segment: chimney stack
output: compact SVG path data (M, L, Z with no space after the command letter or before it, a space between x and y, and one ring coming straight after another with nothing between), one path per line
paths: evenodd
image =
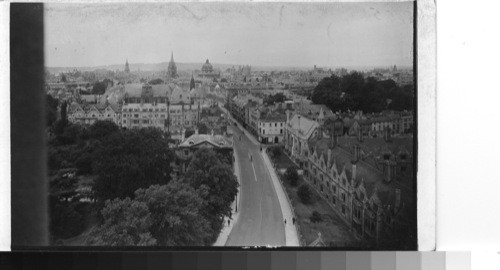
M355 180L357 175L357 167L356 163L353 163L352 166L352 179Z

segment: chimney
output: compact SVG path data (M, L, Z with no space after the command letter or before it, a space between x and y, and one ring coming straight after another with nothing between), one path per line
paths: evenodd
M384 129L384 137L386 142L390 142L391 140L391 129L388 127Z
M327 154L328 154L327 163L329 165L331 165L332 161L332 150L329 148L328 147Z
M363 133L360 125L357 133L357 136L358 142L362 142L363 140Z
M401 202L401 189L397 188L395 190L396 199L395 204L395 208L398 209L399 209Z
M334 131L334 127L332 125L331 129L330 140L330 148L332 148L332 149L336 147L336 136Z
M352 166L352 179L355 180L357 175L357 167L356 163L353 163Z
M354 156L356 163L360 158L360 146L357 144L355 144L354 147Z

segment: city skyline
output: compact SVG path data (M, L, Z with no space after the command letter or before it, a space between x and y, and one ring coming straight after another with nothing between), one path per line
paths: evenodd
M168 62L172 50L177 63L201 63L207 58L215 64L291 67L303 67L316 65L322 67L346 67L413 66L413 2L392 3L317 3L311 4L285 3L223 3L145 4L121 4L87 5L47 4L45 16L45 61L47 67L88 67L124 64L126 59L131 63L151 64ZM165 37L158 33L168 33ZM240 34L243 38L234 38Z

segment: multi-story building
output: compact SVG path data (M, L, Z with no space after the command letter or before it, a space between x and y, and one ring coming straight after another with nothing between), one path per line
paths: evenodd
M167 125L168 113L168 100L167 96L170 89L165 85L157 85L153 86L149 85L131 84L123 86L124 92L122 110L122 117L121 126L125 128L140 128L153 127L165 130Z
M285 132L286 118L286 114L282 111L275 110L277 111L270 111L262 115L258 121L258 137L259 141L266 144L271 143L282 143Z
M73 123L86 124L92 124L98 121L105 121L103 120L111 121L120 126L121 113L121 109L119 105L113 104L81 104L74 102L68 106L67 113L68 121Z
M412 210L415 206L415 199L413 187L413 169L412 142L411 138L392 138L388 135L384 138L340 137L331 132L324 132L324 128L320 127L316 136L310 138L307 143L310 154L305 167L305 178L351 228L356 235L379 245L391 245L390 240L401 241L397 238L406 234L406 237L413 237L411 228ZM380 242L381 239L390 239L384 243Z
M301 169L305 165L309 156L309 150L307 146L307 143L310 138L317 135L319 126L318 122L309 119L299 114L293 114L292 116L290 111L287 111L286 114L287 119L286 121L284 139L285 150L298 165Z

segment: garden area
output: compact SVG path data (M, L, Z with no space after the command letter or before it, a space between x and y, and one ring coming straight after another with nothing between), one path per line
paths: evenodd
M326 246L335 247L357 247L364 246L365 243L355 238L351 232L349 227L330 206L309 184L305 182L302 175L298 174L296 166L284 152L276 147L269 147L268 153L276 169L291 202L296 218L296 225L300 235L302 244L308 245L318 239L318 233L321 233L321 238Z

